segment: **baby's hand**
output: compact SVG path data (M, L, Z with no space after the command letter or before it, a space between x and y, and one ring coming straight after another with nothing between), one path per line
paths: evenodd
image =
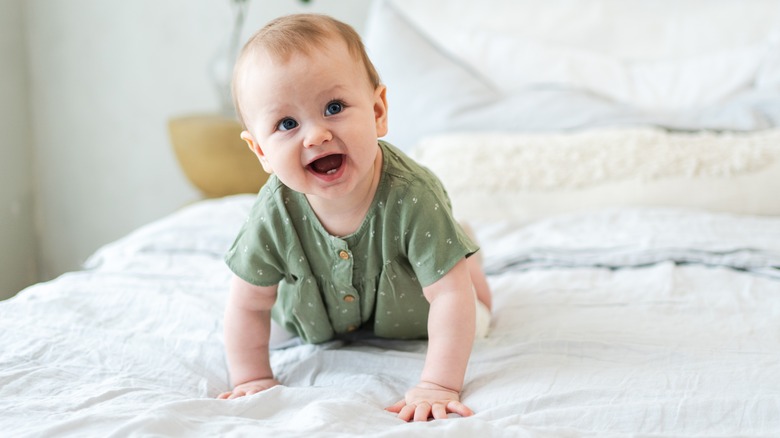
M264 378L243 383L234 387L232 391L225 392L216 397L219 399L233 399L254 394L282 384L279 381L273 378Z
M473 412L459 401L459 392L445 388L430 382L421 382L407 392L404 399L387 408L385 410L398 414L397 417L405 421L427 421L431 416L435 419L447 419L449 413L456 413L463 417L472 416Z

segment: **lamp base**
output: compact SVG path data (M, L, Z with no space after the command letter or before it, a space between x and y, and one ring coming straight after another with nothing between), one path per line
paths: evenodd
M202 114L171 118L168 124L171 143L182 170L192 184L207 198L214 198L243 193L257 193L269 176L262 168L257 158L240 138L242 127L238 121L221 115L213 114Z

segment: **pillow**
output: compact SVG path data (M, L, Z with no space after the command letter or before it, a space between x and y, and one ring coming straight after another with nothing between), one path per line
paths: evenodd
M777 33L780 22L780 1L776 0L653 0L550 0L542 2L535 0L383 0L401 13L429 39L449 53L461 53L460 41L456 37L476 31L535 41L546 46L568 47L584 52L601 54L607 57L637 62L684 59L707 53L716 53L766 42L769 35Z
M555 214L609 206L651 206L688 207L743 214L780 215L780 129L738 134L703 132L690 133L670 132L655 128L624 128L620 129L602 129L556 134L456 133L425 138L410 155L439 176L450 194L456 215L463 220L486 220L509 219L525 222Z
M763 0L746 3L730 0L659 0L652 2L641 0L557 0L543 3L525 0L491 0L484 2L465 0L450 0L445 7L433 1L391 0L435 44L492 82L504 94L534 86L571 88L603 96L612 101L647 110L679 110L716 104L749 89L776 90L780 84L780 0Z
M714 1L666 2L668 9L657 7L655 2L600 0L589 2L558 0L551 2L500 0L477 2L462 0L444 1L378 0L370 13L364 40L366 47L384 83L388 86L389 126L387 140L404 150L411 150L422 137L450 132L509 131L554 131L599 127L648 125L687 130L758 130L780 125L780 49L765 56L758 72L754 62L740 63L767 53L763 44L778 44L766 32L779 28L777 15L766 11L780 10L780 0L749 2ZM703 79L702 84L716 83L722 87L716 93L694 85L685 96L669 91L685 89L673 86L657 98L650 88L636 84L644 75L625 74L628 61L647 66L642 72L666 68L668 78L680 78L680 72L706 73L719 80ZM578 73L574 80L563 74L568 86L546 80L554 76L555 64L538 65L538 70L516 72L530 62L518 53L524 45L531 45L543 61L547 50L559 49L566 67L587 69L587 81ZM618 67L616 75L626 78L626 89L614 91L593 72L593 58ZM485 39L484 60L468 60L483 50L468 38L481 33ZM667 23L662 44L651 44L662 35L646 27L648 23ZM704 99L700 108L672 108L673 105ZM727 13L737 5L744 8L744 20ZM656 11L649 22L642 22L642 14L649 9ZM711 28L704 24L721 23L727 18L732 25ZM746 76L753 76L752 87L743 88ZM681 84L697 83L693 77L685 77ZM522 81L511 82L514 75L526 75ZM594 92L592 84L597 83L601 91ZM665 49L673 58L662 58ZM667 104L669 96L679 100ZM623 102L616 92L627 96Z
M765 42L738 48L694 55L678 59L665 59L645 61L623 59L597 52L540 42L525 38L477 30L469 34L463 32L452 39L457 45L460 57L504 93L512 93L538 85L550 86L577 90L602 96L612 101L651 111L687 109L714 105L739 92L753 88L763 66L775 63L780 57L780 44Z

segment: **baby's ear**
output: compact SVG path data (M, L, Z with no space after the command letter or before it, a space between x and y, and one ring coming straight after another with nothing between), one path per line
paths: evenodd
M388 131L387 109L386 90L386 86L381 84L374 90L374 108L376 125L377 137L382 137L386 135Z
M271 174L273 173L272 168L270 164L264 154L262 149L255 139L249 131L243 130L240 135L241 139L245 141L250 149L257 157L261 164L263 168L267 173Z

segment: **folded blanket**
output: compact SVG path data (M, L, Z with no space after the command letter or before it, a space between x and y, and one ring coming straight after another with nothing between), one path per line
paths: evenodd
M484 248L486 273L495 274L510 270L523 270L539 268L602 267L614 269L645 266L665 262L725 267L752 272L780 279L780 217L745 216L680 209L635 209L613 209L557 216L522 227L506 223L480 225L480 240L490 242L490 246Z

